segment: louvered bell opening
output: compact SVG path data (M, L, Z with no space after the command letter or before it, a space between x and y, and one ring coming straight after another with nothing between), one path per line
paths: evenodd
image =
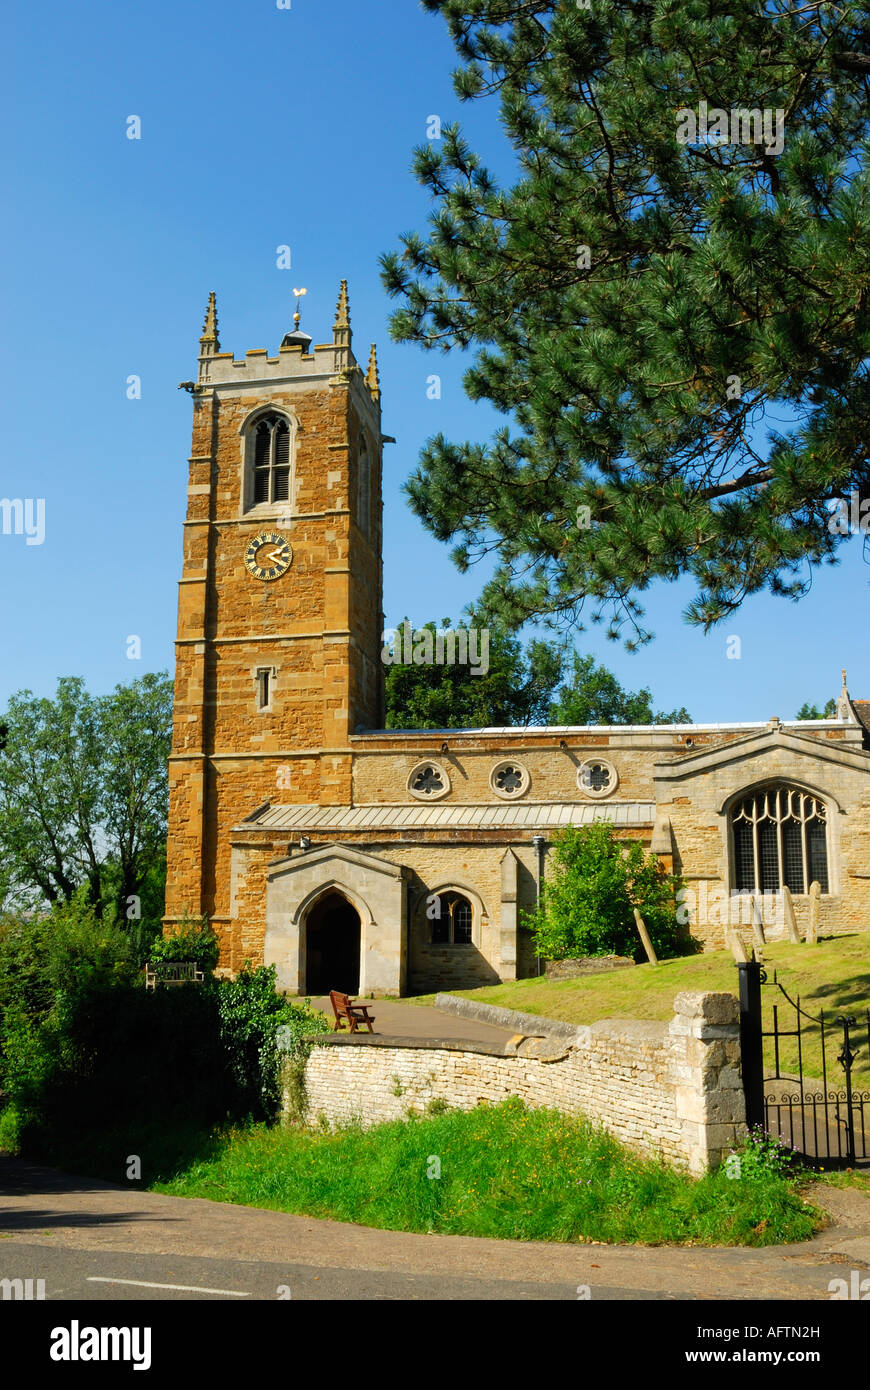
M267 466L270 462L271 429L268 421L262 421L257 429L255 439L255 467Z
M277 467L289 467L290 457L290 439L288 427L282 422L277 425L275 432L275 463Z
M254 505L269 501L269 480L270 474L268 466L255 472L254 479Z
M273 499L276 503L289 500L289 469L276 469L274 475L274 495Z

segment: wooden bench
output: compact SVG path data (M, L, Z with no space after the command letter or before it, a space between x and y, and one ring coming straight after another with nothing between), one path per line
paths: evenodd
M351 1033L359 1032L359 1024L368 1024L369 1033L373 1032L374 1016L369 1015L368 1006L351 1000L347 994L331 990L329 997L332 1005L335 1018L333 1031L342 1030L347 1022Z
M156 964L150 963L144 967L146 988L154 990L158 984L170 986L192 983L198 984L203 982L204 975L195 962L161 962Z

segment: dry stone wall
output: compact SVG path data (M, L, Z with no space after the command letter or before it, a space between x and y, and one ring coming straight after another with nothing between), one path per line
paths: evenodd
M683 992L676 997L671 1023L610 1019L579 1029L575 1039L514 1038L502 1052L490 1044L449 1040L424 1041L367 1035L334 1035L313 1048L304 1072L308 1122L375 1124L423 1112L430 1101L440 1100L464 1110L518 1096L529 1106L549 1107L597 1121L628 1147L697 1175L716 1167L745 1134L745 1112L740 1069L738 1005L729 994ZM289 1071L285 1091L285 1114L295 1113Z

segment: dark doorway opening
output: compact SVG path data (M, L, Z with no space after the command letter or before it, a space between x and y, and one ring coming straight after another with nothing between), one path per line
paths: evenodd
M333 990L352 995L358 994L360 974L360 946L361 926L359 913L339 892L331 892L318 902L308 914L306 929L306 992L312 995L324 995Z

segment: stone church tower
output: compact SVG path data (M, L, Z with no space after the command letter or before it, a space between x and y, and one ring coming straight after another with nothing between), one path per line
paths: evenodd
M354 358L346 281L342 282L331 342L317 345L299 327L299 313L275 356L257 348L238 360L220 349L214 293L210 296L200 345L198 381L181 383L193 397L193 436L178 613L173 751L171 759L166 925L189 913L206 913L224 940L223 963L245 951L242 922L231 925L230 831L267 802L350 804L352 771L349 738L357 728L383 725L381 501L382 445L379 378L374 344L365 373Z
M870 702L852 700L845 683L833 719L678 725L433 729L384 729L381 480L382 446L380 387L374 348L365 374L353 357L346 283L342 283L331 343L314 346L297 321L274 357L255 349L240 360L220 351L214 296L209 299L196 382L183 383L193 397L193 438L179 607L168 857L166 924L205 913L221 937L220 970L236 973L246 962L275 966L277 986L291 994L397 995L482 986L540 970L523 914L533 908L547 877L547 853L564 827L609 822L618 837L638 841L688 884L688 927L706 946L728 947L730 929L749 931L761 902L769 938L817 929L826 934L866 930L870 917ZM786 887L794 920L786 922Z

